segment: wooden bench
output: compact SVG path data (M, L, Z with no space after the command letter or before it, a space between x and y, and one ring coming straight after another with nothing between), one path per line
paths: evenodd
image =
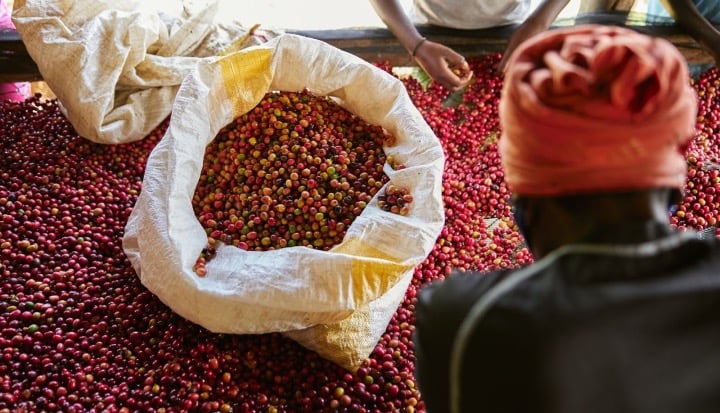
M388 61L394 66L414 65L408 53L388 30L383 28L356 29L301 31L295 33L322 40L371 62ZM490 53L503 52L515 26L508 26L478 30L460 30L431 26L421 26L417 28L423 36L446 45L467 57L479 56ZM674 24L650 25L618 23L626 13L616 12L604 12L583 15L575 18L575 24L590 23L621 25L643 33L664 38L672 42L683 54L690 65L705 65L714 63L712 56L678 26Z
M412 66L413 64L407 52L386 28L349 28L326 30L300 30L287 32L319 39L371 62L388 62L394 66ZM479 56L503 51L514 26L477 30L457 30L431 26L420 26L419 31L428 38L444 44L469 57ZM35 63L28 53L18 33L11 30L0 31L0 82L41 81L42 77ZM714 64L712 57L702 49L698 43L684 33L678 26L673 24L655 25L624 25L641 32L665 38L677 46L691 65ZM588 23L617 24L623 17L614 12L604 12L584 15L575 18L575 23Z

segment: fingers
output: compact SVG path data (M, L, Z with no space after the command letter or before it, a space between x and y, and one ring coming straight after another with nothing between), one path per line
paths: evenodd
M458 68L453 69L448 66L446 66L441 74L437 74L433 79L451 92L453 92L465 87L470 81L472 77L472 72L468 69L463 71L462 69Z
M415 57L416 61L432 80L452 92L459 90L467 86L472 79L473 74L471 69L464 56L454 51L448 47L438 43L427 41L424 46L420 49Z
M442 74L438 76L438 83L441 83L444 87L453 92L465 87L470 81L472 77L472 72L469 65L463 56L455 54L444 58Z
M427 41L423 47L419 50L415 58L418 63L428 75L434 81L450 91L455 91L464 87L470 82L472 75L469 65L463 56L457 53L450 48L441 44L435 42Z

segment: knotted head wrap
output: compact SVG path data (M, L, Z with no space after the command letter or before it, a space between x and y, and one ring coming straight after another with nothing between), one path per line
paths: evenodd
M511 57L505 77L499 110L502 131L499 148L507 182L512 192L521 195L562 195L600 191L610 191L656 187L682 187L685 181L686 169L685 151L694 134L697 108L697 97L690 83L686 61L679 51L669 42L661 38L650 37L625 28L595 25L580 25L572 28L551 30L524 42Z

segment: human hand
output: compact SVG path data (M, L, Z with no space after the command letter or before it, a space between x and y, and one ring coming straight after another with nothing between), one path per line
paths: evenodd
M454 92L463 88L469 83L472 77L472 72L464 57L446 46L427 40L420 46L416 52L414 57L419 66L426 72L428 76L451 92Z

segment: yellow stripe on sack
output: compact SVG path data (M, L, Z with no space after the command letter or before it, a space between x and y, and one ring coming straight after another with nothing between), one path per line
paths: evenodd
M344 241L331 250L334 252L371 259L361 259L353 260L352 269L352 276L353 298L356 303L366 303L376 296L368 297L372 291L377 291L381 294L389 290L405 274L414 268L412 265L402 264L395 262L397 258L389 255L357 238L352 238Z
M257 105L268 91L272 80L271 66L272 56L272 50L267 48L259 48L250 50L244 50L227 56L218 60L229 100L233 105L233 118L237 117L249 111Z

